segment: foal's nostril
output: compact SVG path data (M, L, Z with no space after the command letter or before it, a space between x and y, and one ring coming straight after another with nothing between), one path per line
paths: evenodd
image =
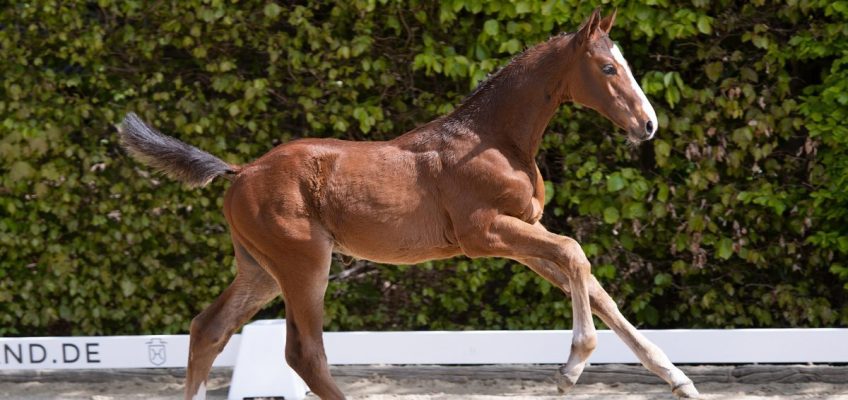
M649 120L646 124L646 131L648 135L652 134L654 131L654 129L653 122Z

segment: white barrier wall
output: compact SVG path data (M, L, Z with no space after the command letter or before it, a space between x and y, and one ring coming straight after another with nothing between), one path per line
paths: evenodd
M572 331L436 331L432 332L327 332L324 338L328 361L332 364L487 364L562 363L567 359ZM674 363L848 363L848 328L828 328L823 329L744 329L722 330L643 330L643 334L660 346ZM87 369L110 368L166 368L185 367L188 351L188 335L158 335L152 336L0 338L0 369ZM611 331L598 331L598 346L589 361L593 363L638 363L634 355ZM215 366L234 366L242 335L235 335L216 361ZM257 321L252 324L280 324L276 321Z
M189 335L151 335L147 336L66 337L0 338L0 370L29 369L92 369L121 368L185 368L188 357ZM240 335L235 335L215 361L215 366L234 366L241 339Z
M571 331L466 331L462 332L360 332L326 333L324 337L328 360L332 364L550 364L565 363L570 349ZM765 363L848 362L848 329L739 329L735 330L642 330L643 334L665 351L673 363ZM598 331L598 346L588 361L592 363L639 363L638 359L611 330Z

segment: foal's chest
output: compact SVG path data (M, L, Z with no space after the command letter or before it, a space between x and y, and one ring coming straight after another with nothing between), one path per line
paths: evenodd
M503 203L501 210L503 214L509 215L520 219L531 224L538 222L541 218L543 211L544 197L544 190L542 190L542 198L537 197L537 192L535 186L531 184L521 188L521 192L511 193L504 197L508 200Z
M538 222L542 216L544 200L544 185L542 179L535 171L509 170L494 174L491 181L485 185L491 192L490 197L492 204L502 214L513 216L531 224Z
M477 153L471 151L456 158L465 161L457 164L446 163L451 179L446 180L441 188L443 193L448 194L446 206L451 210L450 214L455 218L465 215L473 217L481 211L490 210L502 215L508 215L532 224L538 222L542 216L544 200L544 184L537 166L532 160L528 162L511 157L509 152L493 146Z

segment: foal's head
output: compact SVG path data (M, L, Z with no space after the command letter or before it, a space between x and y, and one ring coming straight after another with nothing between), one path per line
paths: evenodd
M573 37L571 44L575 57L575 66L569 78L571 100L596 110L626 131L630 140L635 142L652 139L658 127L657 115L634 77L618 46L610 40L608 34L615 20L616 11L603 19L597 9L588 20Z

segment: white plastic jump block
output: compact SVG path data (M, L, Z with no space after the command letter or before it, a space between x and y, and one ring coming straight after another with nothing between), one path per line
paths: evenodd
M283 397L287 400L300 400L305 398L308 388L304 381L291 369L285 361L285 348L286 328L285 319L279 320L259 320L246 325L242 332L242 339L234 369L228 396L228 400L241 400L246 398L265 397Z

